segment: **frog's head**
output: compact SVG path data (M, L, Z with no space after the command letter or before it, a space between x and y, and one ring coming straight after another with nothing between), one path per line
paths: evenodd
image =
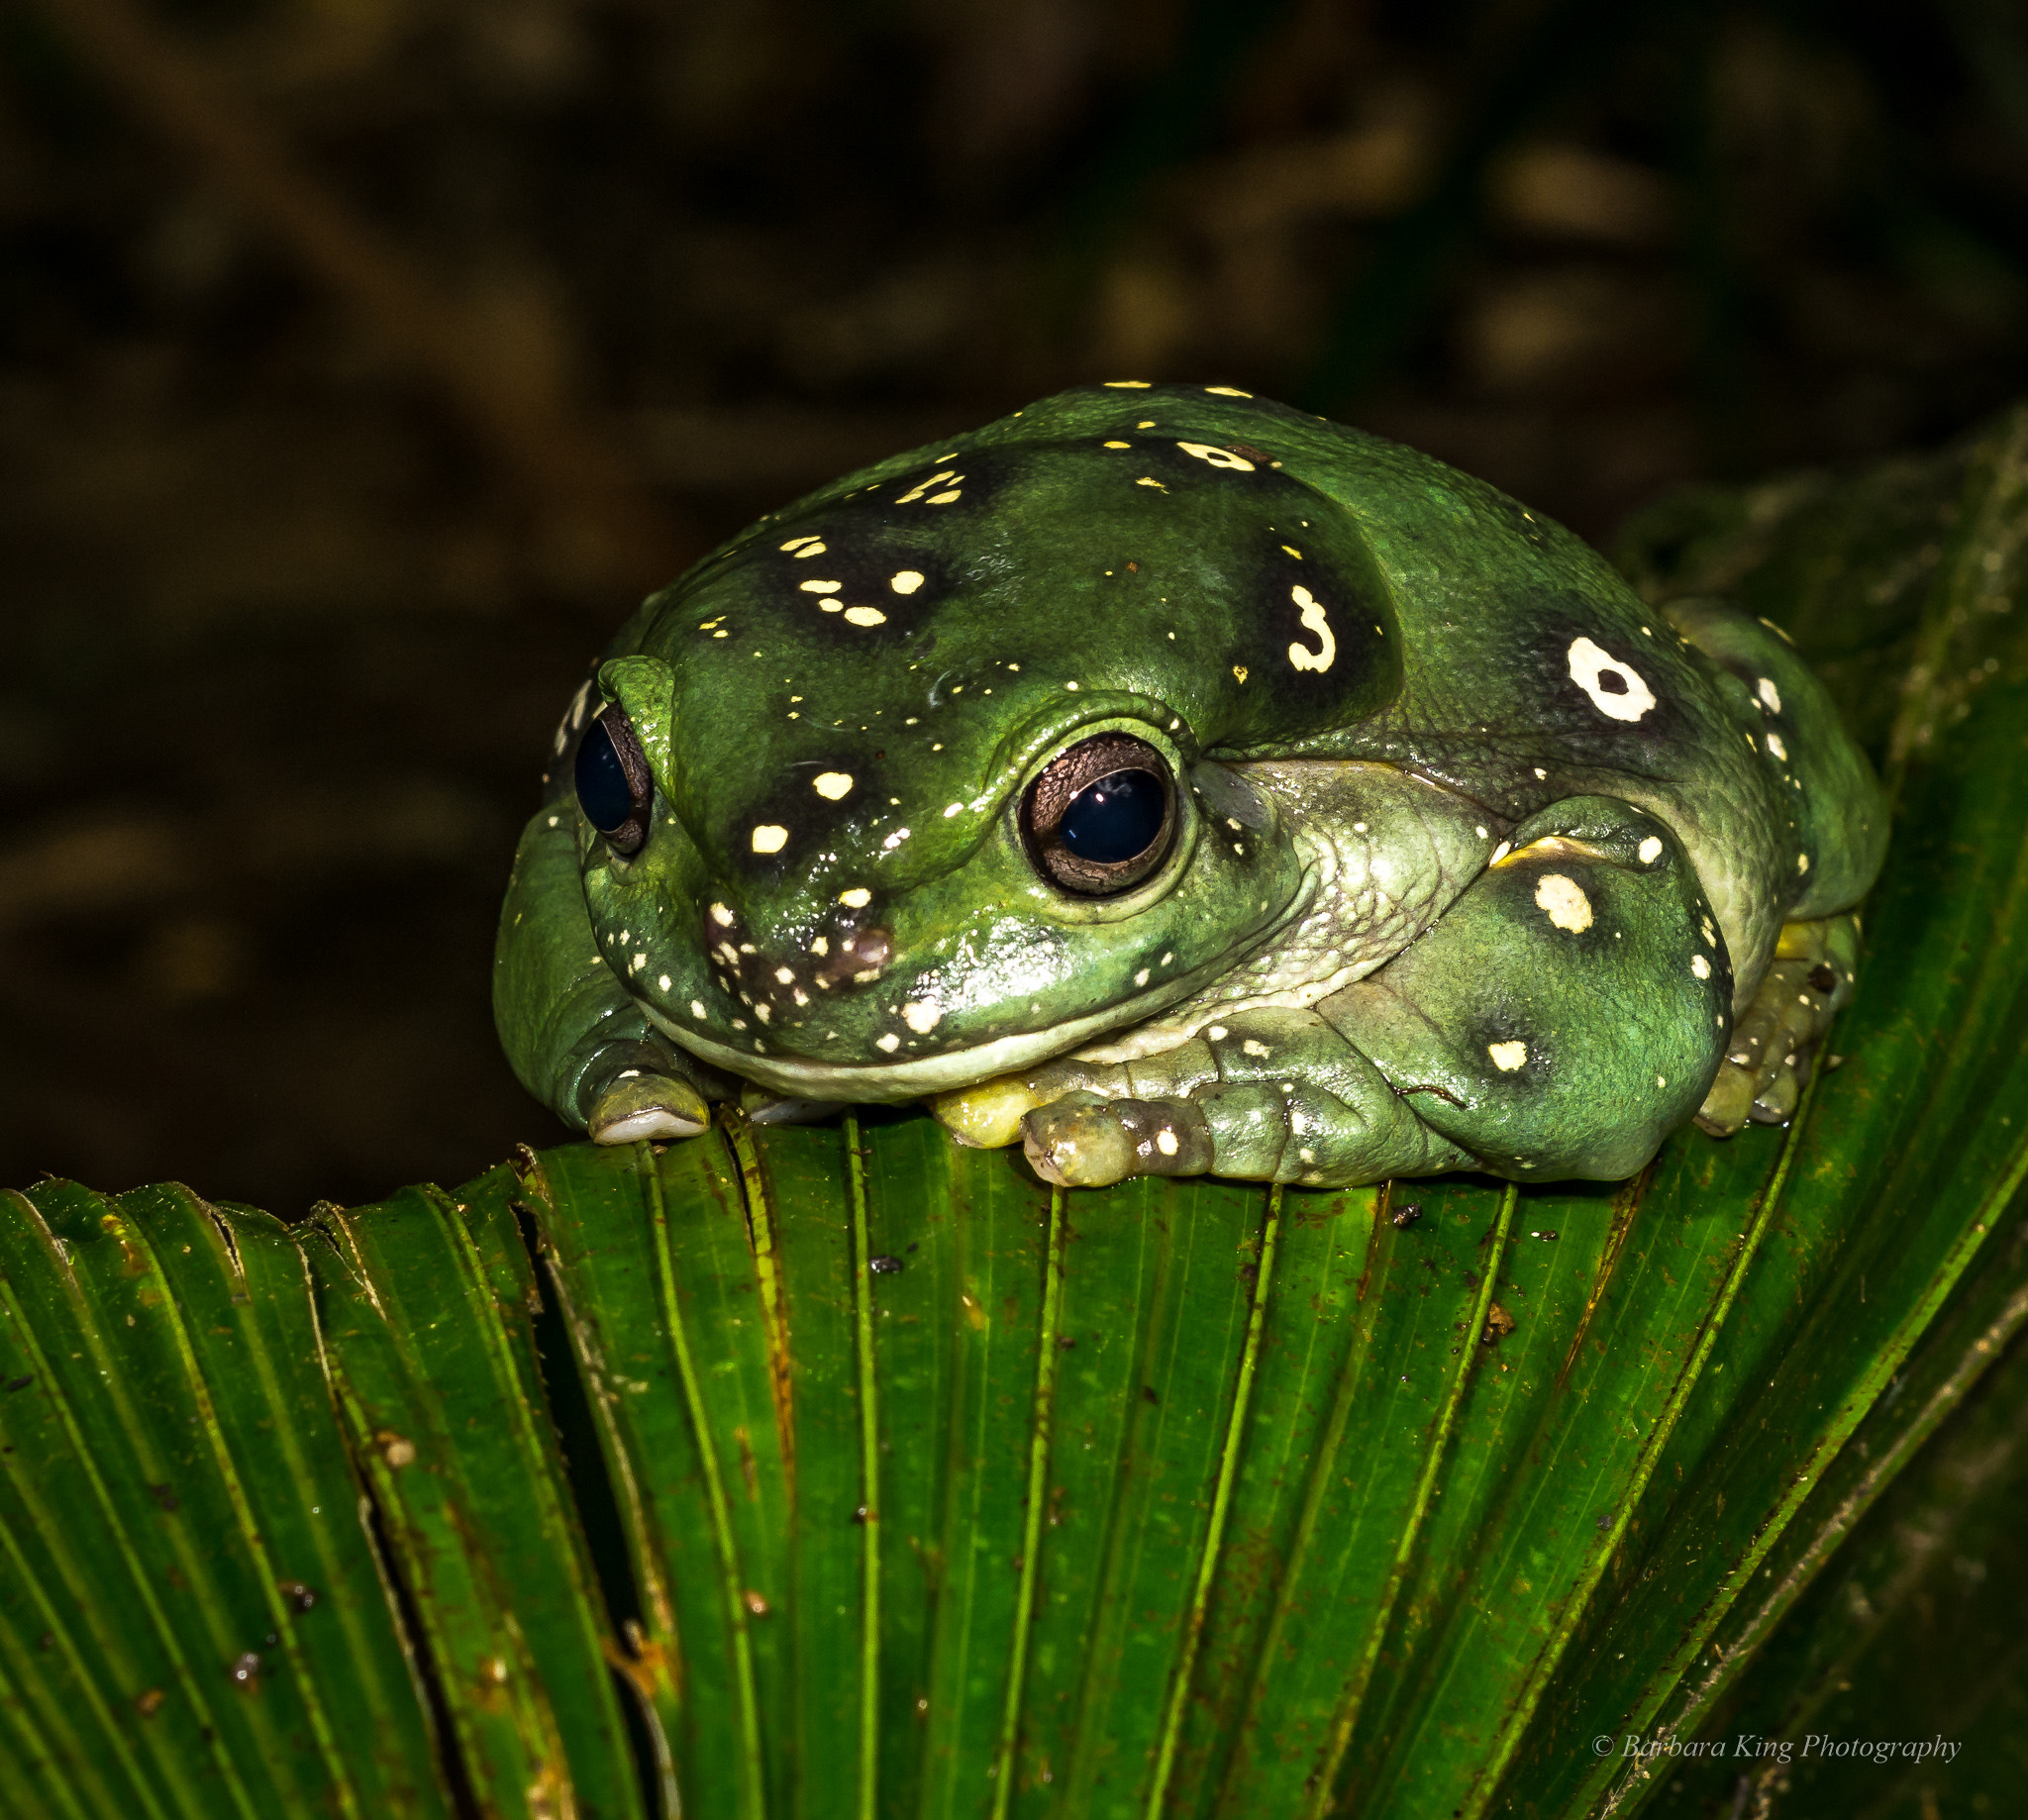
M1289 915L1303 862L1271 807L1226 760L1294 754L1391 700L1401 677L1400 642L1386 588L1350 514L1283 468L1280 451L1301 449L1309 420L1227 393L1092 388L852 477L752 528L651 602L598 673L576 758L585 894L602 956L663 1030L700 1057L788 1094L878 1101L969 1084L1150 1017L1226 969Z

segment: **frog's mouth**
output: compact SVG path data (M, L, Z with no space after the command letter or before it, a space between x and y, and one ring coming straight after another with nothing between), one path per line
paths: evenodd
M652 1020L680 1047L725 1071L753 1080L786 1097L865 1103L898 1102L964 1087L1049 1060L1111 1030L1141 1022L1172 1002L1173 992L1151 992L1043 1030L1019 1033L964 1049L895 1062L831 1063L800 1058L759 1055L717 1044L644 1006Z

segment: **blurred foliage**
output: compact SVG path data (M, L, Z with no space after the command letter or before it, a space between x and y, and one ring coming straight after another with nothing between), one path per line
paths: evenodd
M287 1212L419 1176L458 1180L515 1140L557 1137L496 1058L484 999L494 903L555 710L632 596L758 511L858 462L1093 376L1231 378L1426 447L1596 536L1671 484L1854 460L1950 436L2028 380L2028 19L2012 1L1289 0L1016 0L958 10L883 0L0 0L0 559L9 581L0 704L0 1180L51 1167L113 1186L171 1172Z

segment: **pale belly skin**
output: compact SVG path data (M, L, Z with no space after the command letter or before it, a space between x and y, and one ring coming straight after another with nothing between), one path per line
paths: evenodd
M792 688L773 702L786 772L844 796L917 725L906 690L844 758L820 743L790 703L822 702L775 644L695 584L662 617L694 643L632 632L594 693L632 716L655 773L651 839L635 858L608 851L559 772L524 839L502 920L495 998L508 1053L529 1088L603 1143L686 1137L706 1128L711 1101L739 1099L756 1119L818 1117L839 1103L927 1100L961 1143L1024 1146L1041 1175L1073 1187L1162 1172L1341 1185L1469 1168L1529 1180L1629 1175L1692 1115L1714 1133L1787 1114L1809 1052L1848 993L1858 941L1851 910L1876 871L1886 824L1876 787L1818 685L1778 634L1714 602L1646 610L1566 539L1579 607L1542 632L1534 688L1557 691L1543 725L1515 730L1528 705L1430 667L1439 640L1466 670L1535 630L1423 613L1404 582L1415 555L1388 559L1387 525L1359 520L1380 555L1407 662L1390 701L1354 722L1274 740L1199 742L1136 674L1123 725L1173 752L1174 844L1148 901L1044 897L1021 870L1021 778L1090 727L1035 736L1032 759L985 739L1042 697L1048 640L961 703L925 674L927 706L972 716L1011 786L952 800L941 819L977 814L970 847L908 886L839 885L945 832L898 793L851 828L866 849L856 873L847 836L819 830L804 880L746 857L802 838L770 795L716 822L682 744L684 663L726 662L726 626ZM800 578L788 530L815 524L818 571L843 567L846 536L792 512L746 545ZM1280 434L1295 471L1323 434L1272 419L1243 442L1176 442L1184 451L1235 447L1249 474ZM585 695L558 737L559 759L590 726L597 702ZM1367 440L1359 458L1450 471ZM1054 401L1079 429L1117 399ZM947 641L976 629L954 605L934 627ZM1313 458L1307 485L1353 488ZM1449 477L1473 510L1490 490ZM885 508L877 534L920 522ZM1077 678L1048 680L1056 713Z

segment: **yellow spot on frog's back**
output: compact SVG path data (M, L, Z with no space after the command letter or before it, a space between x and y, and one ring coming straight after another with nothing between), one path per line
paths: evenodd
M834 579L808 579L799 584L799 590L819 594L829 594L839 592L843 583Z
M1562 873L1547 873L1539 880L1535 892L1535 903L1547 913L1553 925L1572 933L1580 933L1592 926L1593 916L1590 900L1575 881Z
M1124 441L1114 440L1105 442L1102 446L1108 449L1121 450L1130 448L1131 444Z
M828 547L820 540L816 540L809 543L794 553L797 559L805 558L826 553Z
M1166 1157L1173 1157L1178 1151L1178 1140L1173 1130L1166 1127L1156 1133L1155 1143L1158 1150Z
M816 536L807 534L788 540L780 545L779 549L784 552L794 551L805 545L816 543L820 541Z
M898 1048L901 1040L898 1034L890 1032L880 1037L876 1042L875 1047L885 1053L890 1054Z
M752 849L756 854L770 855L780 852L787 842L787 829L779 825L762 824L754 827L751 838Z
M1650 836L1642 841L1637 850L1637 857L1642 862L1651 864L1661 857L1664 845L1660 837Z
M854 779L851 774L839 771L827 771L818 774L813 780L813 787L819 795L834 801L841 799L853 789Z
M902 1012L903 1021L917 1034L927 1034L939 1023L944 1015L944 1007L934 999L905 1003Z
M711 917L722 927L730 927L734 920L732 911L725 904L714 902L710 908Z
M1166 485L1150 476L1141 476L1135 484L1154 487L1160 490L1167 491Z
M1243 665L1233 665L1232 673L1240 684L1244 685L1248 679L1249 671L1248 667Z
M926 503L933 506L940 506L955 502L962 497L961 491L955 487L929 497Z
M1694 954L1690 961L1690 969L1694 977L1703 980L1710 978L1711 969L1708 960L1701 954Z
M1106 387L1112 389L1149 389L1151 382L1143 380L1102 382Z
M1297 559L1301 559L1301 553L1292 546L1284 545L1280 548L1287 554Z
M1252 398L1254 394L1228 386L1206 386L1205 391L1212 395L1226 396L1240 398Z
M853 887L839 893L838 902L851 908L864 908L870 901L870 890L865 887Z
M895 573L890 579L890 588L896 593L906 595L913 593L923 585L924 577L920 571L904 570Z
M879 609L863 605L845 608L844 616L848 623L864 628L868 628L886 623L886 615Z
M1526 1042L1515 1040L1488 1045L1487 1053L1497 1068L1509 1072L1519 1070L1529 1059Z
M1255 462L1228 450L1202 443L1178 442L1177 446L1183 453L1204 460L1215 468L1240 471L1255 471Z
M1762 677L1758 679L1757 690L1758 697L1768 710L1774 713L1781 713L1781 702L1777 686L1772 678Z

